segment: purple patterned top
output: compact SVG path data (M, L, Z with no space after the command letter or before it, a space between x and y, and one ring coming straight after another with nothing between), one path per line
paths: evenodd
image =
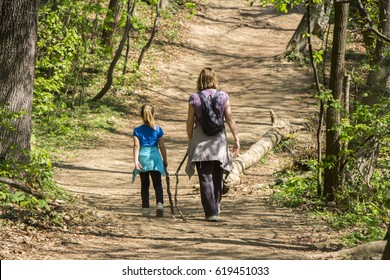
M190 104L194 107L196 120L195 118L195 127L196 127L201 123L202 111L201 100L198 94L199 93L194 93L190 96L189 100L189 104ZM220 94L218 98L218 106L220 110L224 113L226 103L229 98L227 93L221 90L220 89ZM202 91L204 94L206 98L207 98L212 95L212 96L216 93L217 89L207 89Z

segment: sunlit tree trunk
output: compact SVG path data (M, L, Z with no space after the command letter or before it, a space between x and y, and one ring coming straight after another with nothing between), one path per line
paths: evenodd
M362 102L367 105L372 106L380 102L381 98L388 98L390 95L390 57L388 56L390 43L380 38L374 34L365 32L366 37L376 39L366 39L365 41L371 44L367 49L373 49L370 61L371 70L369 72L367 80L368 95L362 98ZM369 185L374 171L375 164L380 152L380 142L377 138L373 137L364 145L364 148L358 151L357 158L357 162L358 174L363 177L364 181ZM389 37L390 33L390 0L378 0L378 6L379 14L378 31L383 35ZM362 17L367 16L360 10ZM366 141L363 138L362 141Z
M378 104L380 98L390 95L390 65L389 48L390 44L379 38L376 39L376 44L374 47L375 50L372 57L370 65L371 65L371 69L368 76L367 83L370 89L370 95L363 99L363 102L368 105ZM378 31L385 36L389 37L390 33L390 0L379 0L378 2L379 18Z
M387 238L387 243L384 250L382 257L382 260L390 260L390 224L389 224L387 233L385 237L386 240Z
M337 105L337 104L341 104L341 100L343 91L343 83L345 71L345 56L346 38L348 18L349 4L348 2L339 2L336 0L334 2L335 18L331 65L330 82L330 87L333 96L333 100L329 100L327 105L326 124L326 159L327 165L324 170L324 196L329 200L334 200L335 191L340 188L340 156L341 146L339 128L341 120L341 112Z
M312 4L310 19L310 33L318 37L322 38L323 35L329 22L330 0L326 0L321 4ZM304 53L307 47L307 36L303 35L307 33L308 29L307 11L303 16L300 22L288 44L285 53L287 54L291 52L298 53Z
M128 0L127 9L127 18L125 30L119 45L117 49L114 57L112 61L108 70L106 82L104 86L96 96L92 98L92 101L96 101L99 100L107 93L111 86L113 81L114 72L116 65L118 62L122 54L122 52L128 38L129 33L132 28L131 18L132 18L135 8L137 1L138 0Z
M106 17L103 25L102 38L102 43L107 46L112 46L112 39L119 21L120 17L120 9L121 1L119 0L110 0L108 9Z
M31 120L35 58L37 35L38 1L24 0L0 0L0 107L0 160L7 160L12 159L13 162L22 161L27 161L28 158L24 152L30 151ZM17 117L15 114L21 114Z

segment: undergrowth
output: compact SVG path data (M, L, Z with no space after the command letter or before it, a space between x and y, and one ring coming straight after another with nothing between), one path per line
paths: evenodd
M317 194L317 182L316 161L308 159L303 160L293 166L299 166L299 169L285 171L279 176L284 180L280 180L281 184L273 186L273 192L271 196L271 202L281 206L303 209L316 218L323 220L332 228L342 232L341 241L344 245L349 246L376 240L383 240L390 220L390 179L388 169L388 146L386 146L379 162L382 162L381 168L377 169L372 179L370 188L357 185L345 186L338 192L334 203L330 203ZM300 169L305 165L305 170Z

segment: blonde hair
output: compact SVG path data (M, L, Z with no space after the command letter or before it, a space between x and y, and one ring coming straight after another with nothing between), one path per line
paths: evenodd
M218 83L216 75L213 69L209 67L206 67L202 69L199 75L197 82L197 90L200 91L206 89L217 89L218 87Z
M146 104L141 107L141 111L140 114L142 118L144 123L154 129L156 128L154 114L154 108L152 105Z

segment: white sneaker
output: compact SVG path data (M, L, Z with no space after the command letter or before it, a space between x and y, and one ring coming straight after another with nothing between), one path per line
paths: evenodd
M142 208L142 215L146 217L149 217L150 215L150 208Z
M156 207L156 217L163 217L163 204L160 202L159 202Z
M206 220L212 222L217 222L218 221L218 217L215 215L214 215L207 217Z

